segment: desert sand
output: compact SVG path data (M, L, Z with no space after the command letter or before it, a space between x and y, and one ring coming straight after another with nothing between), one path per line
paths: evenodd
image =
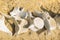
M39 11L42 11L42 9L40 8L41 6L47 10L53 12L54 13L60 14L60 0L0 0L0 11L6 14L8 14L8 12L10 12L11 9L12 9L13 7L17 7L18 6L18 7L22 7L25 8L25 12L26 10L29 10L29 11L39 10ZM46 30L45 31L43 31L38 34L38 33L34 32L30 30L28 32L15 36L13 35L13 36L11 36L9 34L6 33L1 31L0 31L0 40L60 40L60 29L57 28L56 30L51 31L51 34L50 35L48 35ZM9 22L8 21L6 21L6 24L9 29L10 30L12 31L13 29L12 28L13 26L9 25L12 24L13 22L11 22L11 20ZM10 23L9 22L10 22Z

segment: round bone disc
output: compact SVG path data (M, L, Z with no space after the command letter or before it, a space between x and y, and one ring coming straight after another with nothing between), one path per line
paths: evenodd
M34 21L34 25L39 29L42 29L44 26L44 22L41 18L37 17L32 21Z

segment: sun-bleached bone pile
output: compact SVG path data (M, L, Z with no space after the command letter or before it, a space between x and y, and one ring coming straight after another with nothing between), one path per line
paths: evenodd
M9 31L7 27L6 27L4 22L5 18L5 17L9 19L12 19L15 25L15 35L16 35L27 32L29 30L31 30L37 32L39 30L44 28L44 26L47 30L47 33L50 33L50 31L55 30L57 28L57 24L59 25L60 23L57 23L56 24L57 20L55 20L56 18L56 16L54 20L54 17L53 19L47 11L42 12L38 11L34 11L33 13L27 10L28 11L24 11L24 8L20 7L22 8L18 7L17 7L13 9L14 10L10 12L10 15L6 15L1 12L0 15L1 13L0 24L1 24L0 27L1 28L0 31L3 31L10 34L12 35L13 33ZM2 21L2 25L1 23ZM6 30L7 31L5 31L5 30Z

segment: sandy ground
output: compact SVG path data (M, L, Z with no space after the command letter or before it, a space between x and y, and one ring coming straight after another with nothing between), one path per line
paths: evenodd
M60 5L60 0L0 0L0 11L7 14L13 7L18 7L16 6L23 7L24 7L26 11L27 9L31 11L37 10L41 11L43 9L40 8L41 6L46 9L46 10L51 11L54 13L58 13L57 14L59 13L60 15L60 7L59 9ZM55 30L50 32L52 33L49 35L48 36L46 30L42 32L39 33L39 34L35 32L29 30L28 32L21 34L17 36L11 36L8 34L4 32L0 31L0 40L60 40L60 30L58 29ZM9 24L13 22L10 22L10 23L6 21L6 24L11 31L12 31L12 26Z
M8 13L13 7L17 7L17 6L25 8L26 11L27 9L31 11L37 10L41 11L41 6L46 9L46 10L51 11L55 13L59 13L60 15L60 0L0 0L0 11L2 11L4 13Z
M47 35L46 31L43 31L43 32L39 34L35 32L31 31L29 31L25 33L15 36L10 36L9 34L2 32L0 32L0 40L60 40L60 30L55 30L50 32L52 33L49 35Z

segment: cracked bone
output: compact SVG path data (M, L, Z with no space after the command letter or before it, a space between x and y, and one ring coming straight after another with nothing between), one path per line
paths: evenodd
M60 28L60 15L56 15L54 18L57 24L59 30Z
M5 17L2 15L0 15L0 31L6 32L7 33L12 36L12 32L7 28L7 25L6 27L4 20L5 22Z

